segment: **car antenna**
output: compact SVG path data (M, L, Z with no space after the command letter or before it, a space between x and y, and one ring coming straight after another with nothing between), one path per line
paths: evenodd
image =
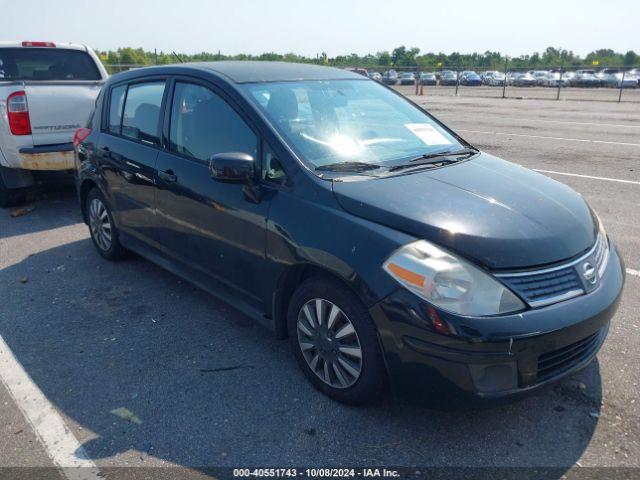
M179 62L180 63L184 63L184 62L181 57L178 54L177 55L175 51L172 51L172 54L176 57Z

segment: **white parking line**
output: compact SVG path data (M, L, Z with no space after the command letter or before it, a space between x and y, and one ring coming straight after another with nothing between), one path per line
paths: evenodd
M639 276L640 278L640 272L639 270L629 269L631 268L626 268L626 273L630 275L637 276Z
M629 184L640 185L640 181L636 181L603 177L594 176L578 174L563 172L552 171L539 169L532 169L535 171L542 173L547 173L551 174L571 176L598 180L609 181Z
M580 142L587 143L604 144L628 146L640 147L640 144L635 143L619 142L599 140L581 139L561 137L544 136L538 135L522 134L501 132L483 131L459 129L455 130L461 132L484 134L490 135L522 137L564 141Z
M100 472L95 464L87 455L84 449L67 426L60 415L33 381L17 359L0 334L0 379L44 446L49 456L67 479L72 480L103 480Z
M498 119L514 122L520 122L524 121L529 122L548 123L573 125L605 127L620 128L632 128L639 129L640 125L619 124L584 122L569 121L561 120L555 120L524 117L501 117ZM455 112L438 112L437 116L444 116L448 115L459 119L459 113Z

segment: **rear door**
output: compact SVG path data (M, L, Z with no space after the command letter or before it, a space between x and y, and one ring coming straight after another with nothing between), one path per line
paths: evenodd
M153 244L158 235L157 219L154 211L156 166L160 145L160 136L166 79L158 77L127 84L117 84L111 87L105 102L108 108L103 119L104 128L99 140L96 154L99 158L103 175L107 182L117 223L123 232L130 234L140 240Z

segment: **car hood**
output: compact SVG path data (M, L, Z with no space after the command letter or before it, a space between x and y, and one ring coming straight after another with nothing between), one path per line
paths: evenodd
M565 185L525 168L483 153L471 160L438 169L359 181L354 177L333 181L333 191L340 205L352 214L394 228L445 247L492 269L511 269L547 265L573 257L587 250L596 242L597 226L590 208L579 194Z

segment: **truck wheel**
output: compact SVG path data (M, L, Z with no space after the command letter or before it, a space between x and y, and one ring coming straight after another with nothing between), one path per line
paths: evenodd
M15 205L22 199L21 190L11 189L7 188L1 175L0 176L0 208L9 207Z
M287 318L289 338L295 355L302 370L314 386L324 394L338 401L354 405L367 403L381 396L385 391L387 376L375 326L366 308L354 294L334 280L326 277L318 276L305 280L292 295L289 306Z
M86 197L86 208L87 216L91 238L95 247L100 255L106 259L111 260L116 260L121 258L125 255L126 251L121 245L119 241L119 236L108 204L101 191L97 188L93 188Z

